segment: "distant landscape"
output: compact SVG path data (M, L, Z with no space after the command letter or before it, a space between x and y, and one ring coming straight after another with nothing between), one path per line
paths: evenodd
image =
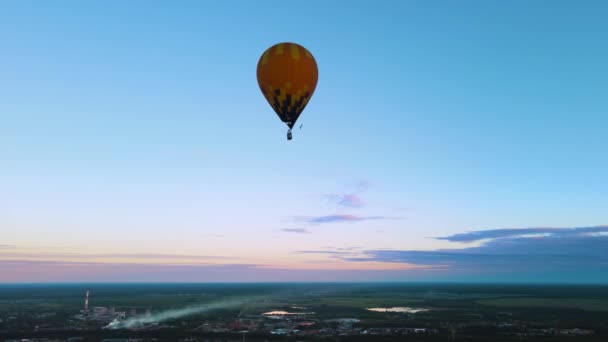
M574 1L442 1L412 0L292 1L0 0L0 342L262 342L271 341L552 342L608 342L608 0Z
M526 340L541 341L605 341L608 336L608 286L534 285L409 284L401 283L376 284L368 283L298 283L228 284L20 284L0 286L0 336L3 341L128 341L188 341L349 340L481 341L490 339L496 341ZM88 288L89 294L88 307L84 300Z

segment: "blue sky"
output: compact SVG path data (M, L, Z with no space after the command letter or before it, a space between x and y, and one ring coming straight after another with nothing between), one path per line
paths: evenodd
M340 277L354 280L479 279L479 272L490 279L505 279L503 274L492 275L484 263L467 263L467 272L446 260L441 266L408 254L471 249L488 254L510 239L547 246L556 240L585 249L603 247L604 233L561 234L530 238L525 233L509 237L488 233L485 240L436 239L480 230L597 227L606 225L608 155L606 138L608 94L608 5L601 1L457 1L310 1L305 5L275 1L178 1L80 2L5 1L0 4L0 241L0 274L10 274L4 281L77 281L82 267L103 267L93 280L122 280L129 267L140 270L138 279L163 280L173 273L175 280L332 280L336 270L352 273ZM286 129L263 98L254 76L258 58L267 47L282 41L295 41L310 50L319 65L319 84L290 141L285 140ZM606 263L588 266L588 260L568 248L561 253L580 261L575 269L556 258L550 277L542 278L526 270L542 267L533 259L527 267L518 261L528 247L513 254L512 279L527 281L608 281L596 275ZM338 251L349 249L359 251L352 257L339 258L300 251ZM224 267L230 270L218 275L208 270Z

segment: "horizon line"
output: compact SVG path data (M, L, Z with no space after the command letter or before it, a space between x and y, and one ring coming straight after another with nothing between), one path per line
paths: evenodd
M222 284L229 285L265 285L288 284L301 284L305 285L324 284L342 284L346 285L369 284L380 285L387 284L410 285L508 285L525 285L532 286L536 285L579 286L593 285L596 286L608 286L608 282L555 282L551 281L545 282L517 281L212 281L204 282L198 281L194 282L182 281L165 281L129 282L107 281L98 281L94 282L0 282L0 286L23 285L126 285L218 285Z

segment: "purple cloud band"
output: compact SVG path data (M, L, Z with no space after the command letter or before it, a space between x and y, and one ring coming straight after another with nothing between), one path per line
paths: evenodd
M397 219L399 218L394 218L382 216L362 216L346 214L335 214L331 215L319 216L314 216L296 217L296 220L301 221L312 224L338 223L345 222L357 222L375 220L382 220Z

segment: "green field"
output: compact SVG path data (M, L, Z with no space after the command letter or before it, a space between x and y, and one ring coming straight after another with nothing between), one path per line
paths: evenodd
M484 305L509 308L548 308L571 309L576 309L590 311L608 312L608 300L604 299L572 298L540 298L533 297L529 298L508 298L490 299L478 300L477 303Z

